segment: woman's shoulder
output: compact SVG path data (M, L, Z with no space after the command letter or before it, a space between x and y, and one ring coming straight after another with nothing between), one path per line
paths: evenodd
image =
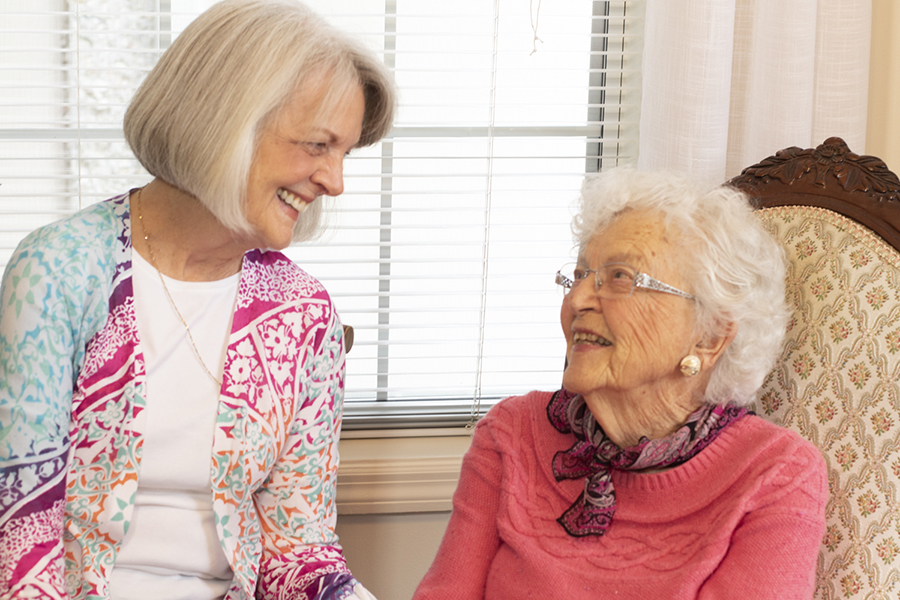
M32 257L38 254L59 261L67 258L82 259L93 250L109 252L119 238L124 227L123 223L127 212L127 193L102 202L91 205L63 218L34 230L23 239L18 246L10 264L16 259Z
M815 511L823 508L828 496L827 470L824 460L815 446L796 433L753 415L748 415L728 427L705 449L688 461L672 469L650 474L618 472L616 485L624 506L629 502L652 501L657 514L673 518L694 507L729 498L745 507L777 504L787 495L800 490L804 505ZM685 504L664 505L657 502L655 493L666 489L665 497L679 496L693 500Z
M301 268L282 252L270 250L252 250L245 255L244 270L241 281L258 292L264 291L274 300L289 302L293 300L316 299L330 303L330 297L321 282Z
M89 298L97 287L108 292L107 283L113 280L117 273L116 264L125 261L130 242L123 234L127 215L127 194L85 208L64 218L34 230L20 242L8 261L4 277L12 281L27 281L32 289L43 289L42 296L63 294L71 301L77 298Z
M766 420L752 413L737 423L738 427L734 428L735 445L744 449L745 452L781 455L785 453L796 453L810 460L821 462L824 467L824 460L815 445L796 432Z
M46 369L64 369L63 364L80 365L88 343L107 321L115 283L128 276L129 271L118 267L129 258L129 241L123 234L127 212L127 194L109 201L92 205L63 219L37 229L22 240L8 262L0 290L0 314L5 319L0 344L19 353L20 361L31 360L36 356L48 361ZM54 383L47 383L45 392L63 399L67 392L71 397L71 378L68 391L57 389L59 384L64 387L65 377L51 377ZM40 354L25 348L43 347ZM51 365L53 356L66 358Z
M752 488L756 506L781 506L784 502L783 498L790 498L790 506L795 508L801 505L810 510L809 514L820 515L823 511L829 495L827 468L824 458L816 446L796 432L775 424L755 415L750 415L736 424L733 439L726 439L730 444L730 463L741 482L734 485Z
M253 250L246 253L241 273L233 323L234 330L240 330L252 323L254 327L279 328L286 326L293 339L302 344L311 343L317 352L327 352L339 357L343 336L341 322L331 298L322 284L283 254L276 251Z
M508 449L525 445L542 455L544 451L552 453L561 448L559 439L561 435L551 424L547 415L547 407L553 392L532 391L524 395L507 397L491 408L478 424L476 434L489 435L499 447Z
M827 492L827 469L824 459L816 446L796 432L777 425L755 415L749 415L727 429L708 450L713 450L709 457L728 463L732 470L772 481L781 480L808 481L809 485L821 487L823 494Z
M549 423L546 417L546 409L553 392L537 391L532 391L525 394L504 398L491 408L481 421L491 424L497 421L502 422L515 418L541 416Z

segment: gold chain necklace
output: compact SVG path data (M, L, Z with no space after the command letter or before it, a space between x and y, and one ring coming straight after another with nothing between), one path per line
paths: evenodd
M203 368L210 378L221 388L223 383L215 377L202 358L190 331L189 327L175 303L173 298L168 289L163 276L157 267L152 247L149 240L149 233L143 220L141 201L141 193L143 188L140 188L136 195L136 203L138 211L138 218L144 238L147 244L148 251L150 256L150 263L157 272L161 283L171 306L184 327L189 341L195 355Z

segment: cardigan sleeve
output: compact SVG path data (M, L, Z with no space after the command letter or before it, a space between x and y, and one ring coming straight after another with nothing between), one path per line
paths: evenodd
M349 572L334 530L336 519L335 497L338 462L337 449L342 411L344 368L343 332L336 314L328 322L323 340L315 354L297 368L307 369L302 405L296 415L282 452L264 486L255 495L263 539L263 548L257 597L263 599L335 600L349 597L357 588L363 598L370 597Z
M814 593L817 557L825 527L825 508L828 496L827 476L824 461L813 447L806 445L795 448L790 464L765 474L760 484L757 505L746 514L732 535L728 550L721 563L699 590L698 600L733 599L736 594L760 600L808 600Z
M45 598L67 598L64 583L63 533L66 467L75 351L65 291L58 279L65 271L60 259L42 240L43 232L39 231L24 240L10 260L0 287L0 598L40 597Z
M492 411L478 423L470 448L464 458L458 485L453 497L453 510L444 536L435 559L413 596L413 600L483 600L489 571L500 544L498 517L502 471L502 458L492 434L491 427L496 411Z

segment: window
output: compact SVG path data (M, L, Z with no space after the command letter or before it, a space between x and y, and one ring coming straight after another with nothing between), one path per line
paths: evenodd
M348 357L344 427L444 426L463 423L507 395L559 385L565 346L558 322L560 295L552 281L555 270L574 255L569 225L583 174L636 159L643 1L435 0L309 0L309 4L337 26L361 36L395 72L402 102L392 135L376 146L354 152L345 165L346 192L329 201L331 227L320 240L290 248L287 254L328 286L345 323L355 327L355 344ZM147 182L149 177L130 154L121 131L122 116L132 93L159 56L191 19L211 4L210 0L0 0L0 268L26 232L81 208Z

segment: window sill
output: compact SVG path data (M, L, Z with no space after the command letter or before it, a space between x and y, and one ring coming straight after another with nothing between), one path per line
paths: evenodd
M337 487L337 506L339 514L382 514L450 511L452 504L452 496L457 484L463 455L468 448L471 438L463 428L458 428L437 436L430 430L418 430L418 435L414 437L406 430L401 437L384 435L390 432L375 432L379 437L344 437L340 444L341 459Z

